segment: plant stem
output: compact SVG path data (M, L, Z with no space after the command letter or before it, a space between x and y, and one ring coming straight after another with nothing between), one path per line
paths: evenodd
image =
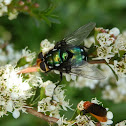
M31 114L37 117L45 120L51 123L56 123L59 119L52 117L50 117L39 112L38 112L35 110L31 108L26 108L26 111Z
M103 59L99 60L92 60L88 61L88 63L93 64L100 64L105 63L107 62Z

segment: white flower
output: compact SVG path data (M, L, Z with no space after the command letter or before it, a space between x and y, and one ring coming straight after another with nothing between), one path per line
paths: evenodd
M18 11L15 9L14 8L12 12L9 12L8 17L9 15L8 19L11 20L16 19L18 15Z
M102 87L106 84L108 83L109 79L114 77L114 76L110 68L105 64L101 64L100 67L103 73L106 78L106 79L100 81L100 87Z
M116 28L112 28L109 32L110 35L118 36L120 34L120 30L119 29L115 27Z
M126 62L123 60L118 62L117 60L114 60L114 69L116 73L122 77L126 77Z
M36 55L36 53L35 52L31 53L31 52L28 48L27 46L26 48L22 50L22 57L26 57L26 61L28 62L32 62Z
M91 89L94 89L98 83L98 80L93 80L86 78L82 78L84 77L79 76L76 81L77 82L72 82L71 85L72 86L79 88L88 87Z
M126 120L122 121L116 124L115 126L126 126Z
M38 103L38 112L45 112L50 111L51 102L49 101L51 101L51 97L47 97L45 98L44 98L40 101Z
M40 87L39 85L40 89L42 87L46 88L45 87L51 84L53 84L53 82L49 80L48 80L44 82L43 82L41 78Z
M8 44L4 49L0 49L0 66L4 65L8 63L15 65L17 64L17 62L21 57L21 52L19 51L14 51L14 48L12 44ZM4 40L3 43L1 44L4 44Z
M12 1L13 0L4 0L5 5L9 5Z
M47 97L45 98L44 98L40 101L38 103L38 112L44 112L46 115L46 112L49 112L50 113L49 116L52 117L60 118L60 114L59 113L60 107L58 103L55 107L55 103L56 104L54 100L53 102L51 97Z
M5 65L7 66L0 67L0 102L1 104L0 109L2 110L0 114L0 117L4 115L2 114L6 115L7 111L13 113L14 118L18 118L20 115L19 111L22 110L24 113L24 108L23 108L26 104L26 100L32 96L33 95L31 90L31 86L30 88L28 81L29 83L29 80L25 81L27 80L24 81L22 76L16 73L20 72L17 70L19 69L15 69L12 65ZM32 83L29 84L32 85Z
M105 59L107 63L108 62L109 64L109 59L115 55L112 53L112 47L108 47L104 46L105 47L98 47L97 52L98 58L94 58L97 59Z
M63 115L56 123L59 125L57 126L65 126L69 123L66 121L66 117L65 120Z
M56 99L57 103L58 101L59 103L66 112L68 107L70 109L72 110L71 107L71 105L69 105L69 101L65 101L64 90L62 90L62 86L59 86L55 89L53 97L55 101Z
M121 50L126 51L126 36L122 34L123 35L119 35L116 40L114 46L114 50L117 54L119 50Z
M20 115L20 114L19 110L15 109L12 114L15 119L17 119Z
M84 101L81 101L77 106L77 107L80 111L84 110Z
M91 103L100 104L102 103L98 100L97 99L96 97L91 99Z
M46 96L50 96L50 98L53 94L54 92L54 88L57 86L54 84L48 84L45 88L45 94Z
M126 89L125 91L126 87L126 83L125 85L126 81L126 78L120 78L117 82L117 89L119 93L120 91L120 95L122 95L126 96Z
M44 54L53 48L54 48L54 44L52 44L46 39L42 41L40 45L42 49L42 51Z
M4 13L8 12L8 10L7 6L2 3L0 3L0 17L3 16Z
M115 39L112 37L110 37L110 34L104 33L98 33L97 38L96 36L97 40L102 47L105 46L109 46L113 43Z
M84 115L83 116L79 115L76 117L76 122L78 126L89 126L89 123L93 124L91 126L95 126L95 125L93 125L94 123L92 122L92 120L90 120L90 117L88 117ZM90 122L91 121L91 122Z
M2 0L0 3L0 16L3 16L5 14L9 14L9 19L11 20L16 18L18 14L17 10L15 9L10 9L13 11L8 10L8 5L10 5L12 1L13 0Z
M56 87L56 89L54 84L50 84L46 86L45 89L46 90L48 90L49 97L44 98L40 101L38 103L38 112L44 112L46 115L46 112L49 112L49 116L52 117L60 118L59 110L63 109L63 110L67 111L67 108L71 109L71 105L69 105L69 101L65 101L64 91L62 90L60 86ZM49 93L49 89L51 92L52 93ZM52 90L51 88L52 86ZM55 90L53 89L55 88Z

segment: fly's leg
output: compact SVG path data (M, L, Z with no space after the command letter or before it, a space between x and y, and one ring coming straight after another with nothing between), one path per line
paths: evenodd
M57 84L56 82L56 86L54 89L55 90L55 88L61 83L62 79L62 75L63 77L62 72L60 72L60 80Z

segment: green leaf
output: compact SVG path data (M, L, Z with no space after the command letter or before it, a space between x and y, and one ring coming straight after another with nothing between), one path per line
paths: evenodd
M89 49L88 52L89 55L92 54L96 53L96 49L97 49L95 45L94 46L94 42Z
M34 99L34 101L30 101L33 102L31 103L32 106L38 103L38 101L40 100L40 96L38 96L36 99ZM33 99L32 99L33 100Z
M112 71L115 76L115 77L118 82L118 76L112 68L108 63L106 63Z
M55 8L55 6L51 4L49 8L45 10L45 14L48 15L50 15L53 11Z
M17 66L15 67L20 67L25 65L30 62L27 62L25 57L21 57L23 58L19 59L18 63L17 61Z
M79 113L81 112L78 112L78 108L77 110L76 108L73 114L73 115L70 120L74 120L75 118L78 114Z
M42 19L50 26L51 26L51 22L46 16L42 15Z
M120 58L122 58L126 52L126 51L122 50L119 50Z
M42 87L40 90L40 100L42 100L45 96L45 88Z
M60 21L59 20L55 18L49 17L48 19L53 23L60 24Z
M99 32L100 31L95 30L94 36L95 40L95 45L100 45L96 38Z

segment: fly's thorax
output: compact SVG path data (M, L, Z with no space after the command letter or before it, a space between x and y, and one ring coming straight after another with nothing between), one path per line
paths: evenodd
M50 50L48 54L46 54L45 59L46 64L48 65L49 69L53 69L55 67L59 67L61 63L63 63L61 52L61 50L59 49L52 49L51 52ZM64 58L65 60L65 56L64 54Z

